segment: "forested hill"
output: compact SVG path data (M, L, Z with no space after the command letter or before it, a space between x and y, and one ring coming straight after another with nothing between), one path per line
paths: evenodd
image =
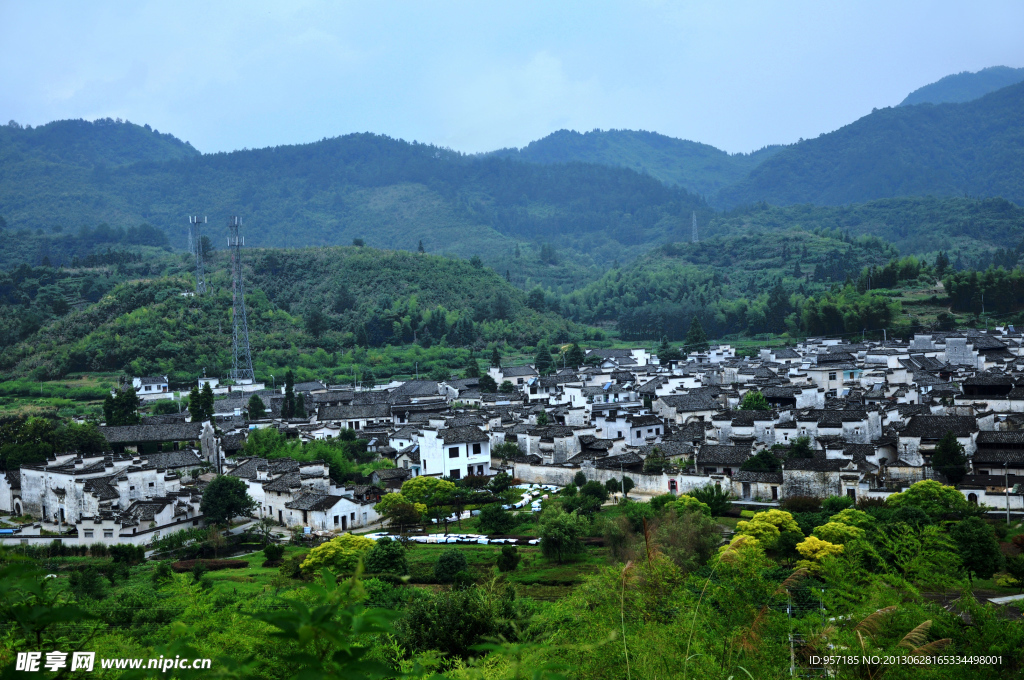
M961 103L971 101L992 92L1024 81L1024 68L1012 68L1004 66L994 66L975 72L963 72L946 76L935 82L924 86L912 92L899 105L904 106L926 103L936 104L945 103Z
M944 195L999 196L1024 205L1024 82L996 91L969 103L907 106L878 110L834 132L789 146L754 169L748 178L721 192L718 201L724 205L748 204L760 201L781 205L800 203L835 205L899 196Z
M749 154L729 154L709 145L645 131L621 130L596 130L584 133L562 129L519 149L502 149L492 154L542 164L582 162L629 168L704 196L713 196L723 188L744 178L754 167L780 150L782 146L771 146Z
M688 230L692 210L705 217L711 212L699 197L628 169L581 163L541 165L494 157L470 157L435 147L369 134L355 134L309 144L196 156L186 159L89 169L69 164L44 166L13 154L0 163L0 215L7 219L7 229L50 232L54 227L77 230L105 222L114 227L148 223L168 233L173 247L185 248L185 215L196 212L211 215L210 234L222 245L224 220L231 215L242 216L248 245L263 246L345 245L360 237L370 246L416 250L421 242L428 252L482 257L489 265L507 263L517 248L546 266L562 254L576 266L607 263L641 253L651 244L677 239Z
M490 269L456 258L352 247L254 250L245 253L246 299L255 367L263 379L284 367L313 369L335 381L349 380L353 363L375 371L378 378L398 373L414 373L416 361L424 374L434 369L461 369L469 348L507 342L516 347L532 345L542 338L555 343L594 337L592 333L539 305L528 306L527 295ZM189 384L204 368L213 375L225 373L231 364L231 306L230 257L216 252L207 263L208 294L199 298L188 294L195 286L188 255L165 255L161 258L122 256L111 262L91 261L72 268L22 267L0 274L0 377L58 378L72 371L121 371L137 375L169 375L172 381ZM389 349L411 343L417 345L407 351Z
M200 154L191 145L171 135L152 130L149 125L140 126L120 120L100 119L93 122L82 120L60 120L36 127L23 127L15 123L0 126L0 182L11 182L19 171L38 165L48 166L47 171L53 171L52 165L63 164L87 168L124 165L144 161L162 161L195 157Z

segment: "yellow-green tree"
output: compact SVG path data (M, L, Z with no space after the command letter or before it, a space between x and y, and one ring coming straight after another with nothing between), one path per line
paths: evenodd
M315 573L324 568L328 568L340 573L346 573L353 572L359 562L372 548L375 542L371 539L362 536L346 533L331 540L313 549L301 565L301 569L307 573Z
M821 561L828 557L840 555L844 550L844 546L831 543L820 539L814 536L810 536L796 546L796 549L805 559L798 561L798 567L804 567L811 571L817 571L820 567Z
M401 493L407 500L407 502L428 504L442 502L456 489L454 483L434 477L419 476L403 482Z
M790 513L774 509L756 514L748 521L742 521L738 523L736 533L750 536L758 541L763 548L770 549L777 541L782 532L800 532L799 526Z
M863 530L858 527L831 521L823 525L815 528L811 536L819 538L830 543L841 545L860 537L864 534Z
M710 507L706 504L691 496L685 495L680 495L677 499L665 504L665 507L675 509L677 513L681 514L685 512L695 512L704 514L710 518L712 515Z

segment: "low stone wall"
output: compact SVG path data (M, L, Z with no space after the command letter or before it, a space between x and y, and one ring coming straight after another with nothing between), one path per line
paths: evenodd
M634 481L635 487L631 493L658 495L670 492L670 480L676 480L676 493L682 493L695 488L723 481L707 476L677 474L673 475L665 474L656 475L628 472L623 473L609 469L535 465L516 463L514 467L514 476L528 483L564 486L571 484L576 473L582 469L588 480L604 483L613 478L621 481L623 476L628 476ZM732 488L726 480L725 489Z

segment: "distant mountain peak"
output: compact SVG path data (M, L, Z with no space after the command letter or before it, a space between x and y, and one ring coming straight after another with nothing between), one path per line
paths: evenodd
M973 73L967 71L946 76L935 82L924 86L912 92L901 102L900 106L916 105L926 103L936 104L947 103L963 103L975 100L989 93L1024 81L1024 68L1012 68L1004 66L992 66Z

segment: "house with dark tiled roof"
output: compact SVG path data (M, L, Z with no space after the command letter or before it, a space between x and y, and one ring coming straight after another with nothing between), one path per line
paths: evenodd
M424 428L418 438L420 457L420 471L421 475L447 477L453 479L459 479L470 476L490 476L490 437L477 426L472 426L441 428Z

